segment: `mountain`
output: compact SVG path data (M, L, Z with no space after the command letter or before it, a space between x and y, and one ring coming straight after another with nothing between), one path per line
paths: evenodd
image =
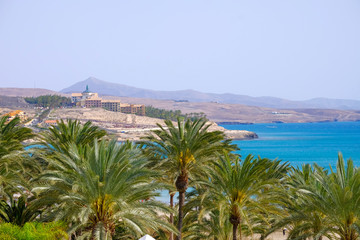
M294 101L273 97L253 97L244 95L240 95L228 93L220 94L208 93L204 93L192 90L170 91L160 91L150 90L128 86L122 84L112 83L100 80L92 77L61 90L62 93L83 92L88 84L90 91L96 92L101 95L125 97L143 98L169 100L179 101L202 102L212 102L232 104L240 104L252 106L286 109L315 108L333 109L354 110L360 110L360 101L356 100L331 99L323 98L319 98L303 101Z
M337 99L319 98L315 98L310 100L304 101L307 104L320 108L331 109L331 108L335 109L352 110L359 110L360 102L360 101L343 99Z
M5 96L1 96L0 94L0 107L28 107L29 105L24 99L23 97L19 97Z
M0 88L0 96L17 97L35 97L43 95L65 95L51 90L46 89L36 88Z

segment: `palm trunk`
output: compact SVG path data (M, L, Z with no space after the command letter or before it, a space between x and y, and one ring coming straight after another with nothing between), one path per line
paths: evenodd
M91 233L90 240L95 240L95 237L96 227L94 226Z
M185 191L181 191L180 193L179 191L179 204L178 221L178 229L179 233L176 239L177 240L181 240L182 238L182 233L183 217L183 210L185 199Z
M173 208L174 204L173 200L174 202L174 195L175 195L174 193L170 193L170 206L172 210ZM174 222L174 216L172 212L170 215L170 222L173 226ZM173 240L174 238L174 233L172 232L170 232L170 236L169 240Z
M180 175L177 178L175 183L177 190L179 193L179 202L178 221L178 231L179 233L177 237L176 236L176 240L181 240L182 238L182 231L183 219L184 215L183 210L185 202L185 193L187 189L188 185L188 176L185 170L182 170Z
M112 236L107 234L108 232L108 230L102 222L98 222L93 228L91 233L90 240L112 240ZM99 238L96 238L96 232L99 231ZM99 226L100 225L102 226Z
M242 239L241 227L240 222L241 224L241 218L238 216L231 214L229 219L231 224L233 225L233 240L237 240L237 227L240 226L239 228L240 234L240 240Z
M237 240L237 224L232 224L233 226L233 240Z
M240 236L240 240L242 240L242 233L241 224L239 222L239 230Z

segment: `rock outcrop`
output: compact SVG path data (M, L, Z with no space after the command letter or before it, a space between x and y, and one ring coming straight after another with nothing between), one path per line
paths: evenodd
M96 125L107 130L111 134L115 135L119 141L124 141L128 140L133 141L137 141L150 132L150 131L158 128L158 124L165 127L164 120L160 119L121 113L108 111L104 109L96 108L72 108L68 109L56 109L51 112L49 116L52 119L76 119L82 122L91 121ZM256 133L242 130L227 130L213 122L208 123L212 125L209 128L210 131L223 131L228 139L239 140L258 138L257 137Z
M228 139L237 140L241 140L254 139L258 138L258 135L256 133L244 130L225 130L224 132Z

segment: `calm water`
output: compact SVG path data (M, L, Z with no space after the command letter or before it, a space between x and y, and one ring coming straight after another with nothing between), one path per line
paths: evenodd
M273 159L277 158L285 161L289 161L293 166L299 166L303 163L316 163L324 167L335 166L337 159L338 152L342 153L345 159L351 158L354 162L356 166L360 166L360 122L333 122L329 123L302 123L280 124L264 124L242 125L222 125L227 129L249 130L258 134L259 138L254 140L234 141L240 148L239 152L243 158L250 154L264 158L268 158Z
M360 122L333 122L329 123L302 123L280 124L264 124L242 125L222 125L224 128L232 130L245 130L252 131L258 134L259 138L254 140L233 141L241 148L239 152L244 159L249 153L264 158L268 158L273 159L277 158L289 162L294 166L300 166L304 163L315 163L326 168L330 166L335 167L337 159L338 151L342 153L345 159L351 158L357 167L360 167ZM161 195L158 200L169 203L169 196L167 191L161 191Z

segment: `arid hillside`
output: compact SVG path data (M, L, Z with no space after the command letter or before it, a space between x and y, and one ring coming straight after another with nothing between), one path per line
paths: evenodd
M119 99L123 102L143 104L170 110L180 110L184 113L197 112L204 112L211 121L218 122L228 122L251 123L259 123L282 122L286 123L297 122L310 122L333 121L360 121L360 111L321 109L279 109L249 106L238 104L223 104L214 102L210 103L200 102L179 102L171 100L160 100L124 97L107 97L105 98Z
M157 100L153 99L125 97L100 96L105 99L118 99L124 103L143 104L147 106L151 105L158 108L173 110L180 110L184 113L199 112L205 113L210 120L216 122L261 123L282 122L286 123L295 122L310 122L333 121L360 121L360 111L350 110L320 109L309 108L305 109L296 108L292 109L282 109L261 107L238 104L229 104L214 102L193 102L170 100ZM56 94L68 96L68 94L64 94L44 89L6 88L0 88L0 95L13 97L0 97L0 106L5 107L25 107L26 103L19 97L30 96L37 96L49 94Z
M70 95L46 89L36 88L0 88L0 95L4 96L19 97L35 97L43 95L57 95L70 96Z
M95 108L88 109L84 108L73 108L71 109L53 109L49 115L49 119L77 119L83 122L90 121L94 124L107 130L108 132L116 135L120 141L127 140L138 140L151 130L158 128L157 124L164 126L164 121L160 119L152 118L147 117L108 111L103 109ZM234 130L227 130L213 122L208 122L212 126L208 129L211 131L219 130L225 132L228 139L246 139L257 138L256 134L248 131Z

